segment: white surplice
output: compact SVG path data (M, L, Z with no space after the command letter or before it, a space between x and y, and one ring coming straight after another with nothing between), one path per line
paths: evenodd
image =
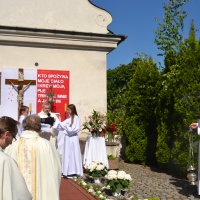
M64 134L64 140L62 156L62 172L64 176L75 174L79 176L83 176L82 156L81 155L80 145L78 135L78 131L79 133L81 125L80 120L80 118L76 115L74 115L74 121L72 125L73 126L70 126L71 122L71 116L70 116L64 121L59 123L60 126L59 126L61 130L64 130L59 134ZM60 149L59 145L58 148L59 149Z
M87 140L86 141L84 155L83 164L86 169L87 167L87 165L94 161L98 161L103 163L108 168L109 168L108 159L106 149L105 138L103 137L96 137L88 136Z
M26 116L22 115L20 115L19 120L19 121L21 125Z
M17 140L19 138L23 130L22 123L26 116L22 115L20 115L19 120L18 128L18 132L16 136Z
M3 152L3 151L0 146L0 200L30 200L33 198L32 197L28 189L24 179L18 167L16 162L13 159Z
M46 124L40 124L42 125L41 130L41 134L40 136L48 140L54 145L55 145L56 148L57 146L57 138L58 132L56 128L53 127L55 126L51 127L50 125ZM37 114L41 117L39 118L48 118L48 116L43 110L39 113ZM56 122L58 120L59 122L59 120L55 113L49 112L50 116L54 118Z
M6 148L5 152L17 161L20 170L25 179L27 186L33 197L33 200L59 200L59 192L61 176L61 162L57 151L53 145L47 140L40 137L38 133L34 131L23 131L19 139Z

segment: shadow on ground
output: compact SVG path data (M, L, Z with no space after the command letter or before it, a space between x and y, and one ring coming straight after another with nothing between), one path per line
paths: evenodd
M194 196L192 197L200 199L200 195L198 195L197 186L198 185L191 185L191 182L190 184L189 180L179 178L179 177L173 174L167 173L169 172L164 172L161 170L155 167L150 166L152 167L150 167L151 171L153 171L159 173L165 173L173 177L170 180L170 184L174 185L176 188L179 194L189 197Z
M197 190L197 186L195 185L191 185L189 181L182 179L172 178L171 180L170 178L170 183L176 187L178 192L183 195L188 197L193 196L196 198L200 198L200 196L198 194Z

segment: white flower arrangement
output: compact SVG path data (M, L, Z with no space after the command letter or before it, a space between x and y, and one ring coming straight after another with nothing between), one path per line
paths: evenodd
M108 187L109 186L112 192L115 192L117 188L122 189L129 188L130 186L130 182L132 179L130 175L123 171L110 170L107 175L105 175L106 180L107 178L107 189Z
M98 161L93 161L93 162L86 166L86 174L87 172L90 176L95 177L104 177L107 173L107 167L102 163Z

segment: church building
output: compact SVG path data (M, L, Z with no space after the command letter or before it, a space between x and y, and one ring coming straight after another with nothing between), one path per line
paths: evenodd
M103 113L107 112L107 87L106 60L107 54L116 48L122 42L127 38L123 35L117 35L108 30L108 26L112 21L112 17L109 12L95 5L88 0L65 0L61 1L55 0L36 0L32 1L26 0L1 0L0 5L0 61L1 83L1 92L0 113L17 119L18 115L18 93L17 88L20 84L23 89L23 105L30 106L32 114L40 112L42 104L46 99L51 87L52 88L54 103L54 112L58 112L61 116L61 121L65 119L66 106L69 102L76 105L78 113L83 122L84 117L90 115L93 110L97 110Z

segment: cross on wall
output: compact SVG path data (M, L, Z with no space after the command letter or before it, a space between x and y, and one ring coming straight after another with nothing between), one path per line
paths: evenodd
M20 114L20 109L22 105L23 107L23 100L24 92L28 89L30 85L36 85L36 80L24 80L24 70L21 68L19 68L18 71L18 79L5 79L5 84L9 84L9 85L11 84L12 86L18 94L17 98L18 104L18 119Z

